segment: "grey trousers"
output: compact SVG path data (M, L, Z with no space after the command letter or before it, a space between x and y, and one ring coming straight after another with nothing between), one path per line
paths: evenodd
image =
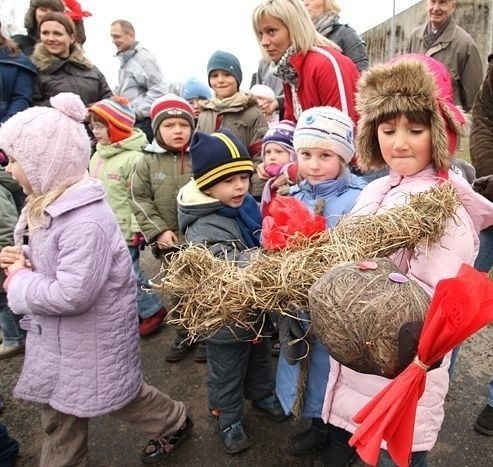
M45 403L41 408L41 421L46 437L43 443L40 461L40 467L85 467L89 465L88 444L88 418L81 418L59 412ZM176 432L186 420L186 409L182 402L175 401L152 386L144 383L137 397L124 407L107 415L130 424L136 429L148 435L150 439L160 438Z
M274 392L274 386L273 365L271 353L271 339L263 337L260 343L254 344L250 342L238 342L226 344L219 344L206 341L207 349L207 377L209 410L219 414L219 425L221 430L243 418L243 409L244 399L259 400L269 396Z

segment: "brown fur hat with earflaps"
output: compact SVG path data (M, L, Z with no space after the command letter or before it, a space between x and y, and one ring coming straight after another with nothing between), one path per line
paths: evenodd
M436 170L447 170L450 166L450 159L455 152L459 138L464 129L466 121L465 116L461 109L453 103L453 90L450 75L445 66L433 58L419 54L405 54L387 63L375 65L363 73L358 83L358 91L356 97L357 110L360 115L356 136L356 150L358 157L358 166L364 171L376 170L386 166L378 144L377 129L378 124L388 117L392 118L401 114L411 114L424 111L430 114L432 146L432 159Z
M49 8L53 11L60 12L65 12L65 6L62 0L31 0L28 8L25 14L24 21L24 26L30 36L37 37L38 35L38 25L36 21L36 9L39 7L45 7Z

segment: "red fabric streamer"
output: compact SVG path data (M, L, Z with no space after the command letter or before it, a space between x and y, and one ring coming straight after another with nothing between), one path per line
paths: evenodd
M83 10L79 2L75 0L63 0L65 7L65 12L73 21L81 20L85 17L92 16L90 12Z
M262 225L262 243L264 248L268 250L280 250L289 247L293 244L292 240L294 235L310 238L314 237L326 230L326 221L325 217L313 214L305 205L295 198L291 197L276 197L271 202L269 206L269 215L264 217Z
M487 274L479 272L470 266L463 264L457 277L440 281L437 286L428 311L418 345L417 356L413 362L355 415L354 421L360 425L350 440L350 445L355 446L360 457L368 464L373 466L377 464L382 439L386 440L389 454L398 466L408 466L411 453L417 404L424 391L427 373L426 369L481 328L493 321L493 282L489 280Z

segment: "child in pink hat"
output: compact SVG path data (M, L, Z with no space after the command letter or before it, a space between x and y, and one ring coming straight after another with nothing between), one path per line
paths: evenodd
M151 463L166 459L191 432L192 423L182 402L175 401L143 381L140 362L136 286L131 259L119 226L111 209L100 181L88 176L87 171L91 149L88 136L83 123L88 112L79 97L71 93L62 93L50 98L51 107L33 107L15 115L0 128L0 146L8 157L7 171L19 182L28 198L14 232L15 246L5 247L0 251L0 266L8 276L4 284L10 308L16 314L24 316L20 324L27 332L24 366L14 392L15 397L41 404L41 420L45 434L39 465L89 465L88 444L88 420L104 413L132 424L151 439L139 456L142 462Z

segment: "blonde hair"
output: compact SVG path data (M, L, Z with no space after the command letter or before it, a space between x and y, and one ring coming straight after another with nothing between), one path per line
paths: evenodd
M306 53L313 47L319 45L328 45L334 48L334 43L317 32L309 15L307 10L300 0L265 0L255 8L252 15L252 26L260 47L261 45L260 23L263 16L266 15L271 16L279 20L285 25L288 30L292 46L299 52Z
M337 14L341 12L341 8L336 0L325 0L324 3L324 12L334 13Z
M65 192L67 188L66 186L60 186L45 194L39 196L29 195L26 200L25 208L27 225L29 232L33 232L38 229L44 227L46 222L45 209Z

